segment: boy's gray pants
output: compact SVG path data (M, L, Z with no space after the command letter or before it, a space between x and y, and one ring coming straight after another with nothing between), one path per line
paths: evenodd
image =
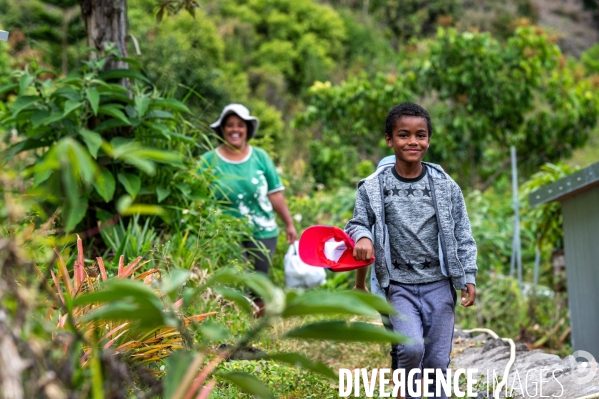
M425 368L441 369L445 375L450 359L450 354L452 346L457 295L449 279L423 284L404 284L392 282L387 289L387 298L399 315L388 317L394 331L408 337L411 343L393 345L391 353L393 369L405 369L406 382L410 369L417 368L421 370ZM448 399L441 388L441 396L429 396L428 399ZM436 394L436 383L431 383L428 391ZM406 384L406 399L417 399L409 394ZM417 374L414 379L421 379L421 374ZM434 381L435 374L430 374Z

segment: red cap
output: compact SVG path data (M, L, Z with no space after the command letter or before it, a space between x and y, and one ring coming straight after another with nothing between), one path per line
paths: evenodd
M347 233L341 229L333 226L324 226L318 225L309 227L301 236L299 242L299 255L301 260L308 265L320 267L328 267L335 272L347 271L370 265L374 259L369 261L358 261L354 259L353 254L354 243Z

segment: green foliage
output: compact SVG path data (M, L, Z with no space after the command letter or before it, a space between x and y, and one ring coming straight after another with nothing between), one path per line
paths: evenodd
M222 83L224 71L220 69L223 63L224 51L224 42L218 35L215 24L207 17L202 9L196 10L195 18L187 13L177 14L163 20L160 25L156 25L151 15L153 3L133 0L130 5L131 32L148 45L142 46L142 54L140 62L144 67L148 77L157 87L179 99L187 98L186 104L192 107L206 107L205 100L214 103L216 108L224 106L228 99L226 88Z
M271 0L251 0L237 1L227 0L218 2L218 11L229 27L229 32L224 39L228 42L226 58L240 67L242 71L249 72L254 68L274 66L276 71L284 77L290 90L297 94L301 89L317 79L322 79L334 66L335 61L343 55L343 42L346 36L342 20L334 10L327 6L320 5L313 1Z
M487 34L458 33L452 30L440 31L437 42L432 46L430 64L426 61L423 65L426 87L435 90L441 99L447 101L445 110L441 114L443 129L439 132L447 138L442 147L447 153L434 153L451 169L468 175L472 184L477 178L490 179L498 169L507 164L509 146L515 145L519 154L527 154L519 162L519 171L530 173L542 163L569 155L573 149L584 144L589 131L594 127L598 108L596 100L591 94L589 81L576 81L570 72L559 67L560 51L538 28L518 28L503 46ZM562 144L557 148L554 144L558 138Z
M115 260L119 259L121 255L124 255L125 262L130 262L142 253L144 255L149 253L157 243L157 233L151 226L152 218L148 218L142 223L139 215L135 215L128 220L126 227L124 222L121 218L118 223L111 227L101 229L100 233L104 242L112 253Z
M440 19L445 19L445 26L452 24L457 21L461 13L462 0L438 0L430 1L425 3L417 0L387 0L385 1L373 1L374 6L380 3L380 18L397 39L404 42L412 38L425 36L434 32Z
M338 86L317 82L310 91L310 104L304 114L298 117L298 126L318 126L324 138L350 144L364 153L382 157L383 122L390 107L402 101L416 101L428 107L432 116L434 131L427 159L441 164L464 186L486 189L509 165L509 147L515 145L521 157L519 167L521 173L528 175L543 163L570 155L572 150L583 145L596 122L599 108L598 99L593 94L593 80L577 77L573 70L560 65L560 50L537 28L519 28L503 45L486 33L459 33L452 29L439 31L437 40L430 42L428 57L420 57L405 65L398 77L377 74L373 79L364 75L350 79Z
M345 49L348 73L353 74L359 71L367 71L371 73L388 70L394 67L394 58L395 54L389 43L385 30L377 22L375 18L367 18L345 9L338 9L339 15L343 20L346 34ZM334 78L338 79L345 68L343 64L338 59Z
M33 46L41 49L43 59L58 69L62 67L62 72L67 74L69 65L77 55L69 51L69 47L85 39L85 32L84 25L79 12L79 5L77 0L29 0L16 2L0 0L0 8L4 2L5 11L1 13L0 19L5 29L17 33L24 34L26 42Z
M376 159L381 156L384 139L384 124L387 113L398 98L409 100L414 96L411 86L415 78L415 74L387 75L378 72L372 79L363 74L349 79L340 86L333 86L328 82L316 82L310 90L310 104L304 113L297 116L296 125L301 128L312 126L319 128L321 141L310 143L310 169L316 181L328 187L334 187L342 183L346 184L367 176L362 174L365 170L357 170L359 158L370 157L374 155Z
M541 167L539 172L535 173L521 188L521 194L524 201L523 212L527 213L526 227L535 233L536 243L540 248L543 244L547 244L554 249L563 249L563 220L560 202L555 201L547 203L531 208L528 202L529 195L536 190L546 185L554 182L572 173L576 172L579 168L569 166L562 164L546 164Z
M293 366L260 360L262 361L240 361L225 363L220 367L224 371L231 371L244 372L256 376L259 380L266 381L270 390L275 397L283 397L291 395L303 398L318 398L338 396L338 389L332 387L329 380L321 376L298 369ZM250 397L245 395L233 384L224 381L218 384L212 394L215 399L228 399Z
M234 268L221 269L209 276L179 269L139 271L134 277L135 270L143 264L140 257L128 265L120 264L117 276L107 277L103 263L98 259L99 272L92 272L94 266L86 266L82 244L78 241L77 259L64 261L61 255L46 260L40 267L48 272L45 276L33 266L28 254L37 246L51 244L43 235L54 234L46 229L38 236L31 227L19 231L12 226L27 214L12 206L10 191L5 191L8 217L3 217L0 239L1 281L7 288L0 297L0 308L8 317L0 322L0 328L7 326L20 333L10 337L10 344L19 358L44 368L37 378L47 371L56 372L67 364L76 365L70 373L57 375L57 392L77 392L76 397L88 397L89 387L100 396L124 392L153 396L162 392L164 398L178 399L205 386L207 393L215 387L209 378L217 378L235 386L234 391L265 397L273 397L269 388L247 369L223 366L215 370L232 351L246 346L261 335L267 335L273 340L308 339L341 342L370 341L387 343L400 341L404 338L368 323L333 321L341 313L350 317L361 314L375 315L381 311L390 312L389 305L379 298L362 292L348 291L334 293L325 291L291 292L286 294L261 274L245 274ZM239 306L241 310L252 314L252 308L243 304L245 288L265 299L267 317L254 322L231 338L229 332L230 312L211 322L202 321L215 313L196 314L196 309L220 305L219 309ZM335 374L324 364L292 351L280 351L266 355L273 373L289 373L289 369L276 364L287 364L309 371L306 379L325 384L315 373L327 379L335 379ZM292 320L307 314L333 318L275 330L267 328L281 318ZM263 375L275 391L291 388L288 384L279 384L270 374ZM212 344L232 339L230 350L214 353ZM36 384L27 384L24 388L29 396L35 396L42 387ZM150 369L153 373L164 374L164 392L149 373ZM25 306L17 293L16 289L28 288L29 295ZM31 347L37 339L47 340L50 344L33 351ZM22 326L17 320L27 320L27 333L20 334ZM51 348L60 348L61 357L53 358ZM18 285L7 283L16 279L22 282ZM19 232L5 237L4 231ZM214 292L221 294L220 299L214 300ZM114 348L121 353L115 356L110 348ZM16 241L26 251L17 250ZM11 306L16 300L21 306Z
M34 150L36 156L27 167L26 175L33 179L33 189L45 194L48 205L63 209L63 227L70 232L85 218L88 207L95 210L100 220L106 220L117 211L122 214L146 213L151 214L165 214L161 208L148 204L165 201L170 204L206 197L206 192L197 178L190 183L181 154L171 151L183 143L189 146L190 140L180 131L186 127L179 117L190 110L179 101L162 97L145 84L147 79L134 70L115 70L100 72L106 59L89 61L84 74L71 75L53 82L49 80L41 81L37 78L44 70L16 72L12 85L4 86L4 91L12 91L18 94L0 121L4 129L16 129L21 140L3 152L5 162L21 152ZM128 78L135 85L132 93L110 80ZM144 203L133 203L137 198L144 198Z
M0 42L0 85L4 85L8 83L8 78L10 74L9 57L8 49L8 45L4 42ZM4 97L4 95L0 95L0 99Z
M590 74L599 74L599 44L595 44L595 45L585 51L581 55L581 61L584 66L587 73Z
M568 334L569 319L566 298L553 292L545 287L528 287L528 291L524 296L518 287L516 279L495 274L487 283L477 286L477 296L474 309L470 308L456 307L456 322L463 328L490 328L502 337L508 337L517 341L526 342L533 348L543 347L558 351L560 355L564 356L572 352L567 340Z
M525 301L522 295L515 279L501 276L496 276L483 286L477 287L477 297L474 306L474 312L469 309L463 309L460 307L456 307L456 320L465 328L472 326L490 328L502 337L509 337L513 338L518 335L520 323L525 319L526 315Z

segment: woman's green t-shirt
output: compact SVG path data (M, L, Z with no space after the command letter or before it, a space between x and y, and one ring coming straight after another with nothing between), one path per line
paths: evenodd
M211 168L216 178L214 182L213 192L216 199L231 203L225 212L238 217L246 217L252 226L255 238L262 239L277 237L278 229L272 205L268 197L269 194L283 190L284 188L274 164L266 152L259 148L250 146L249 154L242 161L231 161L226 159L215 149L204 154L200 160L200 169Z

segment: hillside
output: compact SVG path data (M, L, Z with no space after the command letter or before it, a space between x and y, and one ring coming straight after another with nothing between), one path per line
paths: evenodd
M560 36L559 44L563 52L566 54L578 57L582 52L590 47L599 40L599 31L597 28L597 15L593 12L584 10L582 0L530 0L534 5L538 13L538 24L549 28Z

